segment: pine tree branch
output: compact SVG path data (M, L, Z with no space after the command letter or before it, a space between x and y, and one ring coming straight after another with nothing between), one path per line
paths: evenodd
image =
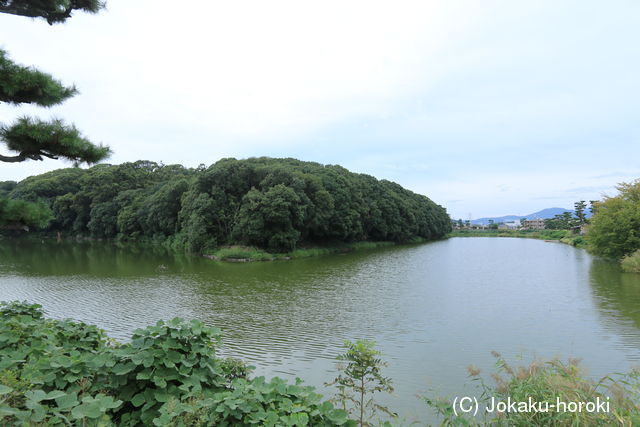
M0 154L0 161L5 162L13 163L17 162L21 162L27 160L27 156L22 153L16 156L5 156Z
M33 68L16 64L9 57L6 51L0 48L0 102L5 102L13 104L32 103L46 107L58 104L78 93L74 86L67 87L50 75Z
M108 157L112 150L102 145L95 145L81 135L79 131L72 125L66 125L62 120L45 121L23 117L11 126L0 126L0 142L4 142L9 150L20 153L17 157L0 156L0 161L17 162L29 159L34 160L41 160L45 157L53 159L62 158L75 162L85 162L89 164L95 163Z
M45 7L39 7L33 4L33 2L26 0L0 0L0 13L4 13L33 18L43 18L51 25L64 22L69 18L74 10L80 10L90 13L96 13L105 7L105 3L98 0L73 0L69 2L67 7L62 10L59 8L67 2L60 1L52 2Z

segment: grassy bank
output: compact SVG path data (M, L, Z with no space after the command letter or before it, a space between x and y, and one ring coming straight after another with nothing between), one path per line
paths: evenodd
M204 256L215 260L234 262L267 261L280 260L286 260L319 256L337 253L346 253L361 250L392 246L397 244L393 242L383 241L381 242L360 242L336 244L328 246L322 246L301 248L287 253L270 253L258 248L243 246L232 246L224 247L211 251L205 251ZM415 240L408 243L421 243L426 240Z
M475 418L456 410L452 398L423 398L427 404L439 417L443 426L584 426L631 426L640 424L640 374L637 370L624 374L610 374L598 380L590 379L579 365L579 359L570 359L565 363L557 359L548 361L536 361L524 366L512 366L496 352L496 372L489 374L492 380L486 382L478 368L472 365L466 369L477 387L475 391L467 394L478 396L479 411ZM506 406L510 402L516 402L512 407Z
M633 253L621 259L621 264L623 271L630 273L640 273L640 250L638 250Z
M423 238L414 238L409 241L401 243L389 241L365 241L349 243L337 242L332 242L321 245L313 245L304 246L287 253L274 253L252 246L232 245L219 247L214 249L205 250L201 255L207 258L220 261L241 262L287 260L312 257L338 253L344 253L400 245L425 243L431 241ZM88 242L108 242L122 248L127 247L143 248L147 250L162 250L178 254L185 251L173 244L172 239L161 236L151 237L140 237L136 239L128 239L94 238L84 235L74 235L66 234L59 236L54 232L35 231L37 232L22 233L14 232L0 233L0 240L7 239L17 239L38 242L42 241Z
M574 234L569 230L455 230L447 235L447 237L502 237L529 238L545 240L551 240L556 241L580 248L586 248L588 241L586 236Z

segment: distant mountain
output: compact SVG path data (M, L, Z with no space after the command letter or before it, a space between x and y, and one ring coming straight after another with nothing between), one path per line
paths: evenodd
M565 212L569 212L573 215L575 211L567 209L554 207L545 209L526 215L522 216L514 215L510 215L499 217L488 217L475 219L470 222L473 224L485 225L489 224L489 220L493 220L494 223L518 221L523 218L530 219L544 219L553 218L555 215L562 214ZM587 217L591 217L589 209L587 210Z

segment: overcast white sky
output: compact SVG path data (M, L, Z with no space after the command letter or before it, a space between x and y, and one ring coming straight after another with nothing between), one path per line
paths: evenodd
M614 184L640 178L640 2L636 1L384 1L207 1L176 2L108 0L108 9L97 15L78 13L64 25L49 26L46 22L0 13L0 44L16 62L34 66L78 87L81 94L52 109L0 105L0 122L9 123L21 114L63 118L74 123L91 140L109 145L114 151L110 164L144 159L188 165L211 164L223 157L244 158L254 156L289 157L341 165L351 170L393 180L442 204L456 218L525 214L549 207L572 207L575 200L600 198L603 193L614 194ZM0 180L17 180L70 164L52 160L0 165Z

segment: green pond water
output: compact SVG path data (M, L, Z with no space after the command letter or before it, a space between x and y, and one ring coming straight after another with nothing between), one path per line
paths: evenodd
M493 349L515 363L521 358L579 357L592 377L628 370L640 362L640 275L622 273L617 265L566 245L530 239L498 238L454 238L438 242L287 261L252 263L222 263L194 257L173 256L150 248L116 248L112 243L66 243L0 240L0 300L26 300L42 304L51 318L69 317L101 326L113 337L125 342L133 330L172 317L197 318L224 331L223 354L239 357L256 366L256 375L300 377L324 393L331 393L321 385L336 376L335 357L342 352L343 339L374 339L390 365L385 372L393 378L396 392L382 400L408 420L431 420L429 412L416 395L473 395L474 389L465 368L472 363L488 374L494 365Z

